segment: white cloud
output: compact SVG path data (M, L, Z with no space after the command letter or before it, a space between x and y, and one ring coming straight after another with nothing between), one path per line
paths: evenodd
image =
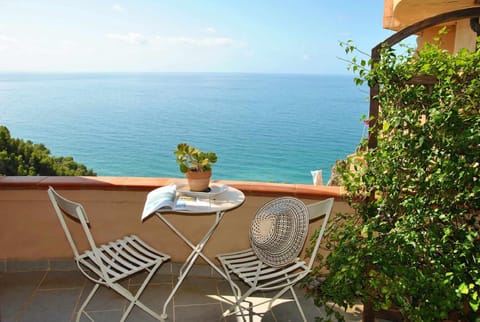
M106 34L107 38L133 45L144 45L149 44L149 45L180 46L203 47L207 48L220 47L242 48L247 47L245 42L226 37L188 37L182 36L174 37L152 36L145 35L133 32L123 33L124 34L116 33L110 33Z
M201 38L187 37L155 37L159 42L168 44L173 45L184 45L200 47L236 47L238 48L247 46L244 42L236 40L231 38L223 37L205 37Z
M119 12L125 12L126 10L127 9L123 6L119 4L114 4L112 8L113 8L114 11Z
M149 42L148 37L145 36L141 34L132 32L128 32L130 33L122 34L118 34L110 33L106 35L108 38L124 42L128 44L135 45L141 45L146 44Z
M8 36L0 34L0 51L6 50L7 49L17 44L17 40Z
M66 40L62 41L62 46L67 47L74 47L78 44L76 42L69 40Z
M79 49L79 48L78 44L74 41L68 40L63 40L60 44L60 50L64 52L69 52L74 51Z
M0 43L5 43L12 44L17 42L16 40L12 38L5 35L0 34Z
M206 27L205 30L207 33L216 33L216 29L215 28L210 26L211 27Z

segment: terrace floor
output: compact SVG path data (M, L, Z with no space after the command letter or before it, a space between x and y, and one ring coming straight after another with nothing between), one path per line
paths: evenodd
M0 321L6 322L19 321L75 321L76 311L93 284L77 271L73 270L40 270L32 271L0 272ZM242 321L241 316L222 317L222 313L228 306L228 300L233 298L227 282L218 278L208 277L193 274L187 278L168 307L169 321L175 322L186 321L194 321L198 322L209 321ZM112 291L101 287L86 309L96 322L118 321L127 303L124 299ZM140 300L154 310L160 312L164 302L176 279L176 274L159 270L145 290ZM271 311L261 306L256 308L257 313L249 315L245 321L299 321L300 317L294 302L290 298L290 293L276 302ZM299 294L308 320L312 321L323 313L313 304L311 299L304 298L300 289ZM150 316L139 309L135 307L126 321L155 321ZM362 316L361 305L343 313L347 321L361 321ZM123 284L133 291L139 286L140 277L134 277ZM262 294L248 300L255 301L270 294ZM83 315L81 321L89 321Z

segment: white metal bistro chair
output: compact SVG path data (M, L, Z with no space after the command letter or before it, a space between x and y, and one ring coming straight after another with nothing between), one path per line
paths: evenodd
M245 321L244 309L249 313L254 307L269 302L268 309L270 310L273 302L290 289L293 298L304 321L307 320L293 287L298 282L310 273L319 249L334 202L334 197L307 206L300 200L290 197L281 197L273 200L264 205L255 215L250 230L250 241L252 248L246 250L217 256L227 276L235 298L235 304L224 312L224 316L240 312ZM308 231L309 222L324 216L322 225L316 239L314 247L308 263L297 257L303 248ZM273 297L247 308L241 304L256 291L275 291L279 290ZM248 285L248 289L242 294L241 289L233 278L235 276Z
M89 228L89 221L86 213L82 205L64 198L49 186L48 194L69 243L73 251L76 263L82 274L96 284L79 309L76 320L78 322L83 312L92 322L93 320L85 310L100 285L110 288L131 302L120 319L124 322L135 304L158 320L162 321L159 315L139 301L139 297L156 271L164 261L168 260L170 256L156 250L134 235L127 236L112 242L97 247ZM68 217L81 224L89 244L90 249L80 253L67 225ZM119 284L120 281L144 270L150 271L135 295Z

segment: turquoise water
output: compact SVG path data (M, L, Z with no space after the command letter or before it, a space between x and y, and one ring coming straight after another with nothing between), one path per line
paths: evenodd
M333 163L354 151L365 129L360 121L361 115L368 112L367 91L354 86L352 76L249 74L168 73L49 74L2 73L0 77L0 124L7 126L12 136L46 144L54 155L71 156L95 171L98 175L117 176L180 177L173 153L177 144L184 141L205 150L217 152L219 160L214 167L213 179L219 179L295 183L312 183L311 170L322 169L324 182L328 181Z

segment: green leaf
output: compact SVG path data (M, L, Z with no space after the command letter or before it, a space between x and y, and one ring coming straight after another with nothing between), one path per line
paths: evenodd
M458 289L460 293L465 295L468 294L469 290L469 289L466 283L461 283L459 287L458 288Z
M388 130L390 127L390 122L388 121L384 121L383 123L382 130L384 131L388 131Z

